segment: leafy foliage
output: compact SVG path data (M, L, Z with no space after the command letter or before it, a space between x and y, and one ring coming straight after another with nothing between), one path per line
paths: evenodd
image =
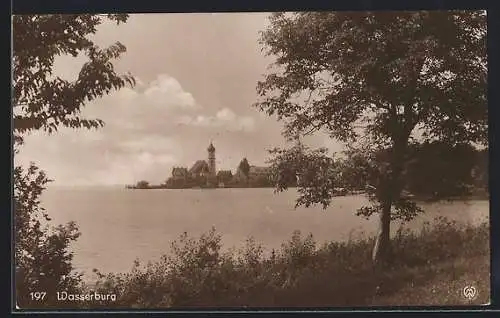
M300 195L296 202L296 206L302 205L309 206L315 203L321 203L325 208L329 205L330 199L335 193L334 187L338 179L333 159L326 154L326 149L320 149L311 151L305 146L300 144L286 150L275 148L269 152L274 156L269 162L271 165L272 180L277 184L276 191L280 192L288 189L289 184L296 184Z
M81 285L81 274L74 273L72 263L73 253L69 251L69 244L77 239L80 235L78 228L74 222L55 227L50 227L47 222L51 220L40 203L40 195L49 181L44 172L32 164L26 171L17 166L14 171L14 216L16 273L15 278L18 305L22 308L31 308L43 306L60 306L70 305L56 299L56 291L66 291L70 293L77 293ZM32 299L30 292L47 292L46 297L43 301Z
M127 21L128 16L124 14L110 15L98 15L84 14L82 15L18 15L13 17L13 82L12 101L14 117L14 130L17 141L22 141L22 134L34 130L55 131L61 126L76 128L97 128L105 125L100 119L84 119L79 116L82 106L86 103L123 87L127 84L134 85L134 79L130 74L122 75L116 74L112 61L120 57L126 50L125 46L119 42L107 48L99 48L89 38L106 19L120 23ZM69 55L76 57L84 53L89 60L83 65L75 81L69 81L53 75L55 57L61 55Z
M287 136L324 129L335 138L345 141L352 140L357 137L356 124L366 123L364 131L382 138L396 139L407 137L417 124L422 124L427 137L433 137L453 142L460 141L487 142L486 63L486 21L484 13L473 11L421 11L417 12L325 12L277 13L272 16L270 27L262 33L261 41L267 54L277 57L274 65L278 71L266 75L265 80L258 83L257 91L264 98L255 105L270 115L275 114L287 123L285 131ZM305 101L300 96L309 96Z
M478 163L478 151L468 144L458 144L453 146L440 142L433 142L415 146L416 149L412 149L406 173L408 190L414 194L427 196L436 199L444 198L452 196L468 195L471 191L474 183L474 178L472 174L473 169Z
M440 199L466 195L475 190L486 187L484 177L487 173L487 150L477 150L469 144L460 144L452 145L442 142L434 141L420 144L415 143L410 145L405 160L404 170L402 172L402 177L405 181L405 190L419 198L432 199ZM371 153L366 149L350 149L345 152L345 158L336 161L340 171L342 186L350 190L371 190L366 185L377 186L378 172L389 149L380 149Z
M419 214L425 211L414 202L405 198L400 198L394 202L393 210L391 212L391 221L399 220L403 222L408 222L415 218ZM357 210L356 215L361 216L368 218L372 215L376 213L380 213L383 207L381 204L376 204L372 206L366 206L362 207Z

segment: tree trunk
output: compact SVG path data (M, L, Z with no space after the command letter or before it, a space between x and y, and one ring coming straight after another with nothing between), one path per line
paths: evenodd
M404 114L399 116L395 107L390 110L390 125L393 129L391 138L392 142L392 148L389 154L389 173L384 177L385 171L383 172L381 177L377 196L381 205L379 229L372 255L372 259L375 264L380 263L386 263L391 261L391 246L390 235L391 209L394 202L400 199L404 184L401 179L404 168L405 159L410 135L415 125L414 119L415 115L411 110L411 102L409 107L404 107Z
M391 211L392 201L384 203L379 215L379 230L376 239L372 254L372 259L375 264L380 263L387 262L389 259L391 246L390 245L390 229Z
M389 171L383 169L377 191L377 196L381 206L381 210L379 213L379 229L372 255L372 259L375 264L380 263L387 263L391 261L390 229L391 217L391 211L393 203L400 198L403 185L400 179L403 171L404 163L404 157L408 141L408 135L402 135L399 139L393 138L394 142L389 161L390 165Z

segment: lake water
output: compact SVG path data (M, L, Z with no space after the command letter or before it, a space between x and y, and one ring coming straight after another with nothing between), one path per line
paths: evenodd
M75 188L48 187L42 198L43 205L56 224L76 221L82 233L81 237L71 246L75 254L74 263L78 271L83 271L89 276L95 267L102 272L112 272L129 271L136 257L142 261L155 260L169 251L170 243L185 231L191 236L197 236L214 226L222 235L224 247L239 246L251 235L268 249L279 247L281 243L290 238L293 231L298 230L305 234L311 232L317 241L346 240L351 236L363 233L370 235L375 233L377 228L377 217L366 220L355 215L356 209L366 204L368 200L363 196L336 197L330 207L324 211L320 206L294 209L294 201L297 194L294 189L275 195L272 189L159 190L128 190L115 187ZM489 202L485 200L469 201L441 202L421 205L427 213L414 221L408 226L418 229L423 222L440 215L463 222L476 224L487 219L489 214Z

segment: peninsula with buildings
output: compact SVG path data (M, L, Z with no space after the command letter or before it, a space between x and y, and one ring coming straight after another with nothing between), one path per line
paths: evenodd
M236 188L251 187L255 188L259 187L274 187L271 178L270 168L250 165L247 159L243 158L234 173L230 170L216 170L216 150L212 142L211 142L207 149L207 160L197 160L189 169L186 167L173 167L171 174L164 183L157 185L151 185L148 181L142 180L133 185L125 186L130 189L188 189L211 188Z

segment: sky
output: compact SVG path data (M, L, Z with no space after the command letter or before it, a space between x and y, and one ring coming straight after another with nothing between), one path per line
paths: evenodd
M103 119L105 127L98 130L70 129L63 128L51 135L38 131L26 137L25 144L15 159L16 164L27 164L31 161L40 166L57 185L71 186L88 185L122 185L144 180L154 183L164 182L171 174L172 168L176 166L190 167L196 160L207 158L207 146L212 141L216 149L216 168L235 171L241 159L245 156L251 165L264 165L269 156L267 149L284 145L284 139L281 135L283 124L253 108L252 104L257 101L256 82L262 78L274 57L265 57L258 42L259 32L265 29L268 22L266 13L194 13L190 14L132 14L127 23L118 25L111 23L102 24L93 38L97 44L104 47L119 41L127 47L127 52L114 64L118 73L132 72L138 83L134 88L127 87L86 105L82 112L82 117ZM55 61L54 72L65 79L75 79L85 59L62 56ZM333 151L341 150L341 145L318 133L305 141L312 147L327 147Z

